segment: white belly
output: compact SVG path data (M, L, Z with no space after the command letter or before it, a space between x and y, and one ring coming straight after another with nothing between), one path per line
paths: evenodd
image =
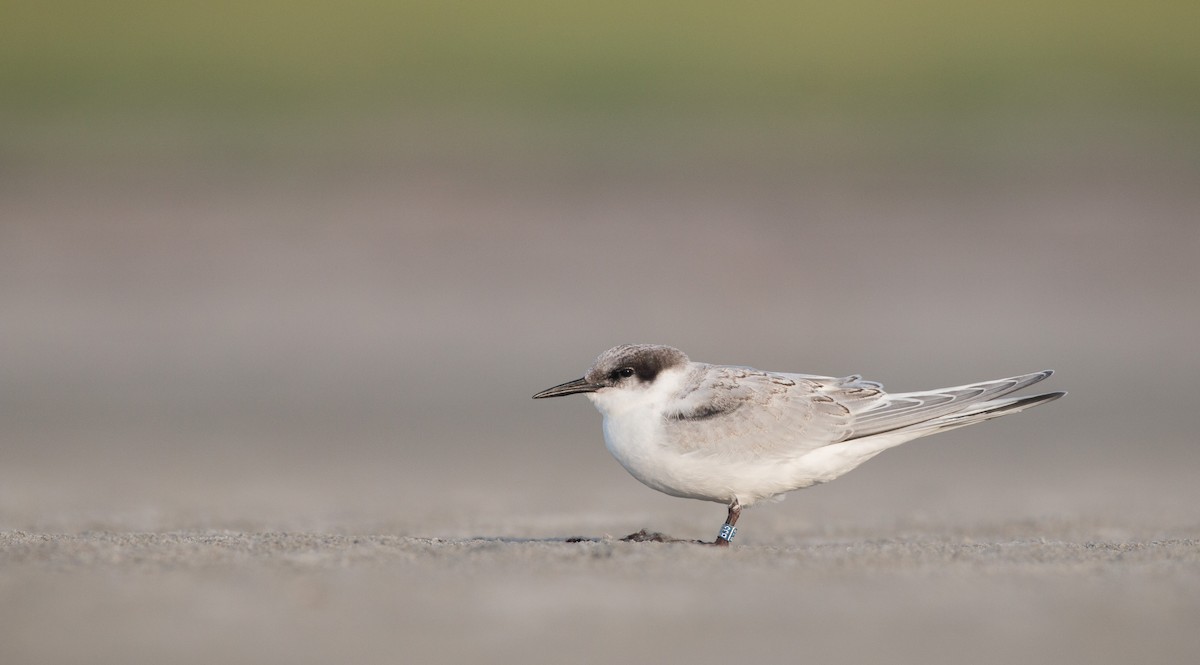
M673 496L705 500L728 504L736 498L743 507L789 491L816 484L817 479L806 479L802 471L799 475L796 462L764 464L761 460L733 460L723 456L681 452L676 448L665 445L661 432L663 420L650 416L637 418L621 417L605 417L604 434L607 449L630 474L649 487Z
M663 403L675 390L675 376L660 376L651 392L633 394L629 391L602 391L588 395L604 417L603 430L607 449L628 472L645 485L673 496L728 503L736 499L744 506L793 490L809 486L830 479L823 469L812 468L802 459L789 460L752 458L745 459L693 450L688 451L669 444L664 429L668 424L663 417Z
M650 417L605 417L603 425L606 448L628 472L641 482L652 488L674 496L722 501L727 498L710 495L715 488L702 487L704 479L708 474L683 460L679 454L668 451L661 444L661 421Z

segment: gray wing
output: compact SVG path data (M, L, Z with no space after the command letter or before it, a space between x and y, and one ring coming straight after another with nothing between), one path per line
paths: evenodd
M947 415L990 408L999 404L990 404L991 400L1019 390L1047 378L1052 374L1052 369L1014 377L928 391L890 394L883 393L865 409L854 414L850 439L863 437L924 424Z
M700 366L688 379L678 397L678 408L666 414L667 430L673 443L684 453L787 458L798 457L826 445L924 424L933 419L982 407L990 400L1025 387L1050 376L1051 371L930 391L887 394L880 384L854 376L839 378L800 374L765 372L744 367Z
M801 456L817 448L846 439L852 435L854 414L875 401L883 393L880 385L854 376L842 378L766 372L742 367L718 366L699 366L678 394L678 408L666 414L666 426L671 440L681 452L744 457L748 455L784 458Z

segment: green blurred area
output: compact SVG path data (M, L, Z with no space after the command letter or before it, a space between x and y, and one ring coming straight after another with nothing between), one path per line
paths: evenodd
M719 127L735 133L739 127L884 126L883 133L914 125L1003 126L1053 120L1066 127L1097 118L1106 132L1131 122L1146 131L1196 138L1195 120L1200 117L1200 4L1193 0L1138 3L1016 0L1000 3L854 1L841 3L615 2L349 2L85 1L0 3L0 150L37 153L42 146L85 145L111 135L127 137L166 126L170 135L214 137L231 131L238 141L339 131L358 125L440 128L443 133L494 124L570 134L596 126L634 127L643 132Z

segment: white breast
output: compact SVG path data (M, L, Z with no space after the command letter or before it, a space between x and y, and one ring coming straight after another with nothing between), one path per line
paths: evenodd
M669 370L661 373L649 386L611 387L587 395L603 417L603 429L607 449L625 469L642 482L661 491L671 493L662 483L665 467L670 465L669 454L662 447L663 406L682 382L683 371Z
M588 395L603 416L603 429L607 449L628 472L641 482L654 489L674 496L724 502L733 498L721 469L712 460L685 455L668 444L664 432L666 406L681 388L686 374L685 368L664 371L648 387L612 388L604 389Z

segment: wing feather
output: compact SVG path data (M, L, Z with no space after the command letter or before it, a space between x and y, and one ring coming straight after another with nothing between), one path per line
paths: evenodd
M890 394L884 393L865 410L855 414L851 438L859 438L914 425L946 415L962 411L972 406L1016 391L1038 382L1052 375L1051 370L1020 376L928 391Z
M671 443L682 453L744 459L748 456L782 460L800 457L822 446L913 426L957 412L969 411L972 407L1023 388L1049 377L1050 371L929 391L887 394L880 383L864 380L858 375L839 378L814 375L766 372L745 367L697 365L676 397L676 408L666 414L666 425Z
M849 436L854 404L881 392L876 385L853 376L842 379L806 375L765 372L749 368L721 366L700 366L691 375L678 396L677 408L666 415L670 441L682 452L744 459L747 455L783 459L801 456L815 449Z

